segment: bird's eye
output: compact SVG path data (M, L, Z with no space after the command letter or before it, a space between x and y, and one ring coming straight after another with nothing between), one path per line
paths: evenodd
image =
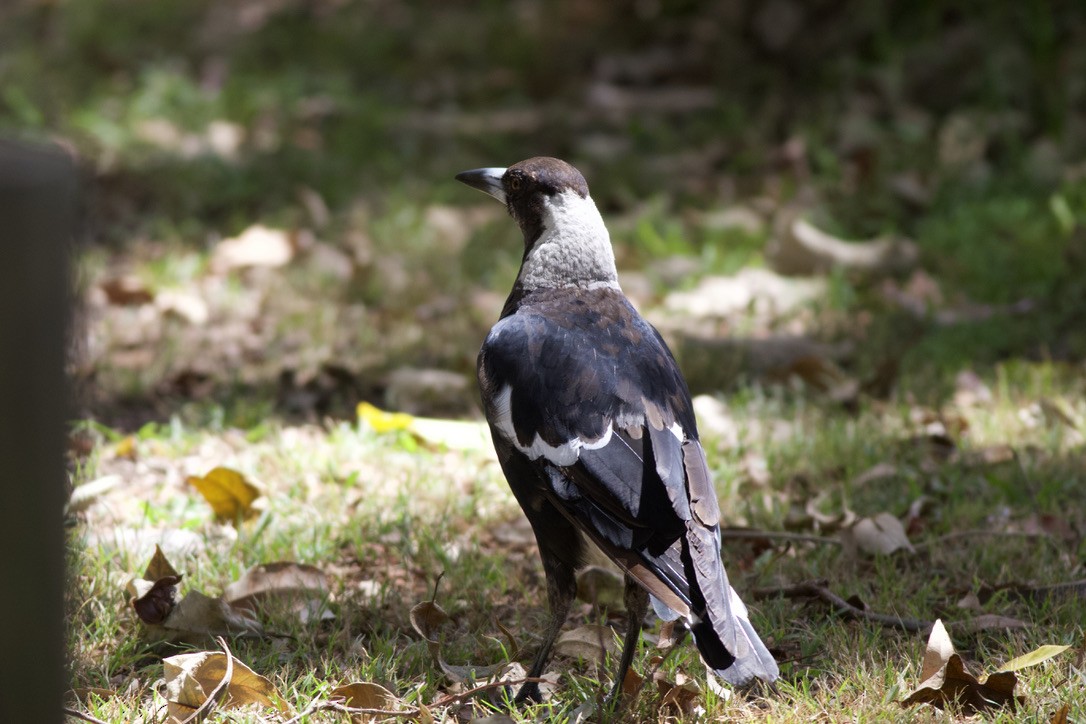
M511 191L519 191L521 184L521 179L517 176L512 176L509 180L509 187Z

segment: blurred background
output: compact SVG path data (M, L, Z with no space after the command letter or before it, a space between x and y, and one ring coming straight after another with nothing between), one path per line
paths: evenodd
M515 275L521 252L520 236L499 206L451 180L459 170L554 154L581 168L610 227L626 290L673 343L697 393L765 383L797 387L849 407L891 397L939 402L973 378L1042 363L1055 375L1081 376L1086 336L1086 6L1071 0L1037 0L1026 3L814 0L583 3L566 0L436 4L395 0L15 0L0 10L0 133L61 145L76 159L82 178L82 221L75 249L79 297L74 369L82 415L126 430L176 414L193 423L215 419L248 428L274 415L305 419L352 415L357 401L440 415L475 415L474 356Z

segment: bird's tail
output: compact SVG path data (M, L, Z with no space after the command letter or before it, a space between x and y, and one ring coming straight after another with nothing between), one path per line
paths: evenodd
M749 621L746 607L729 583L720 555L720 541L718 531L701 525L696 521L689 521L683 555L690 595L690 628L696 644L705 662L717 675L733 685L742 686L756 677L770 683L778 678L780 669Z

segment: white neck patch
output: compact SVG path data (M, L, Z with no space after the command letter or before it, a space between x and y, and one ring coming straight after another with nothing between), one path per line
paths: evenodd
M573 286L593 287L608 286L618 289L617 276L613 252L607 229L591 197L582 198L571 189L543 198L543 232L524 261L518 280L525 289L554 288Z

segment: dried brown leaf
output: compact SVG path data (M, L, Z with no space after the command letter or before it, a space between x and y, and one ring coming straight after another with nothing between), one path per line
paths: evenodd
M154 294L136 277L129 275L124 275L103 280L98 286L105 295L110 304L121 306L136 306L151 303L154 299Z
M370 682L353 682L333 689L329 696L333 698L342 698L345 704L350 707L383 710L393 710L401 708L403 704L402 700L380 685Z
M164 658L164 672L170 722L181 722L206 702L209 695L222 683L227 671L227 654L220 652L203 651ZM232 673L221 705L225 708L235 708L253 704L282 711L286 710L275 688L269 680L257 674L235 657L232 661Z
M317 567L293 562L275 562L253 566L237 580L228 585L223 592L222 598L234 608L255 610L259 602L274 598L282 598L299 600L324 599L328 591L328 582L326 574Z
M915 549L909 541L902 523L890 513L883 512L871 517L862 518L848 528L842 529L841 534L843 544L850 549L854 548L870 554L889 555L901 549L915 554Z
M593 624L588 624L562 633L554 645L555 654L573 658L581 658L599 664L603 663L607 652L614 653L617 649L614 639L614 630L608 626Z
M941 709L950 704L959 705L964 713L969 714L1007 706L1012 712L1025 698L1013 695L1017 680L1013 672L997 672L980 681L966 670L962 659L955 651L942 621L937 619L930 634L922 665L920 686L902 702L903 706L926 703Z
M263 635L263 627L259 622L242 611L233 608L221 598L214 598L197 591L190 591L172 610L162 623L158 632L170 637L178 636L184 639L198 638L220 635L240 635L259 636Z

